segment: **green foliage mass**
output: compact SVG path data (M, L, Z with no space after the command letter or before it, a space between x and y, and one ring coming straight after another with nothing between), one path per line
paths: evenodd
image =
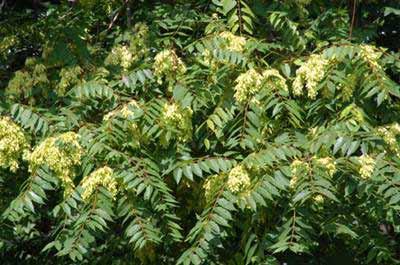
M400 19L398 1L347 1L301 0L125 1L86 0L82 1L62 1L56 4L36 0L34 11L20 3L2 2L0 30L0 264L247 264L400 264L400 52L379 45L378 29L393 17Z

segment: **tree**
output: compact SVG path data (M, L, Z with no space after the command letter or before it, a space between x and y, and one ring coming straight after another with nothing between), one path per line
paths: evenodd
M335 264L398 264L400 260L400 124L400 59L397 24L400 8L397 1L319 1L302 0L268 1L257 0L159 1L82 0L78 1L26 2L1 1L0 54L0 258L3 264Z

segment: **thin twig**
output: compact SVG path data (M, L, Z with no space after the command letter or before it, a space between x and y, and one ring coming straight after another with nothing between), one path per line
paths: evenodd
M351 41L354 26L355 20L355 15L357 4L357 0L353 0L352 18L350 28L349 34L349 38Z

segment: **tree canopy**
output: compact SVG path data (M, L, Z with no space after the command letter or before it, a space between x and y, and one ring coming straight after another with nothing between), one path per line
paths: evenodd
M400 5L398 1L348 0L176 0L162 1L138 0L0 1L0 264L216 264L400 264Z

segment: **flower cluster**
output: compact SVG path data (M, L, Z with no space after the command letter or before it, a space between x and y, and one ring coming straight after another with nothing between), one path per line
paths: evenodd
M133 54L131 53L126 45L120 45L113 48L112 48L111 52L107 57L105 60L105 64L108 65L119 65L125 70L129 68L134 61L133 58Z
M162 142L165 146L169 141L172 136L168 136L172 131L176 136L177 140L183 142L187 141L191 139L192 129L192 110L188 107L182 108L179 104L173 103L165 103L163 110L162 116L160 122L161 127L165 128L167 132L162 139Z
M127 34L127 36L124 40L124 44L118 44L113 47L110 54L106 57L105 62L106 65L117 65L121 66L123 70L127 70L135 63L145 56L149 50L147 46L148 36L148 26L142 23L137 23L134 27L135 34Z
M0 167L5 168L10 168L11 171L15 172L18 168L18 161L21 157L24 151L24 150L28 148L28 144L23 132L21 128L13 122L10 118L6 117L1 117L0 120Z
M230 32L222 32L218 34L218 36L222 41L218 43L218 49L225 50L233 52L243 52L246 43L246 39L243 37L237 36ZM216 68L218 66L218 62L214 59L214 55L210 49L205 49L201 54L203 58L202 61L205 65L212 68Z
M34 172L41 166L47 166L61 181L65 189L65 194L69 194L72 190L74 186L72 179L73 175L73 170L75 166L80 165L83 152L82 148L78 141L79 139L79 135L73 132L67 132L55 137L50 137L41 142L33 151L32 153L27 153L25 158L29 161L29 168L30 172Z
M83 189L82 198L84 201L88 201L94 192L98 187L102 186L108 190L112 195L114 199L117 192L117 183L113 175L113 170L106 166L94 170L91 174L87 176L82 180L81 185Z
M155 76L157 77L157 83L162 84L163 77L169 83L173 83L176 81L176 77L185 73L186 71L186 67L180 58L176 54L173 50L163 50L156 55L154 61L153 67Z
M318 194L314 196L313 199L316 204L321 204L323 203L325 199L324 198L321 194Z
M381 69L381 67L378 61L379 59L382 55L382 53L378 51L377 50L374 46L368 45L361 45L360 47L360 51L359 56L366 62L374 69Z
M244 166L240 165L237 165L230 171L228 176L227 183L227 187L231 192L236 193L246 191L246 190L250 185L250 178L248 173Z
M290 186L292 189L295 188L299 181L299 177L305 173L305 171L309 171L309 167L308 163L307 163L297 159L293 161L290 166L292 176L290 182Z
M18 38L14 35L5 36L3 35L2 39L0 42L0 56L1 56L5 55L8 50L14 46L16 46L18 43Z
M141 130L138 124L138 118L142 116L143 112L140 106L136 100L132 99L127 103L122 106L122 107L109 112L103 117L103 121L112 123L115 120L112 118L119 118L117 122L120 124L121 120L126 126L125 128L128 133L128 140L132 145L135 149L140 146Z
M368 155L363 155L359 157L358 156L357 160L360 166L359 171L360 177L363 179L369 179L374 171L376 162L375 162L374 158L373 158Z
M245 103L261 89L263 78L263 76L255 70L253 69L249 69L248 71L239 75L235 81L236 82L236 86L234 88L235 92L234 96L238 103L242 105Z
M234 35L233 33L226 31L219 33L219 37L221 37L225 42L225 44L222 48L226 49L230 51L241 52L243 51L246 44L246 39L243 37Z
M78 84L80 81L80 77L79 77L83 72L82 68L79 66L76 66L72 67L62 68L59 74L60 78L60 81L57 86L57 93L61 95L64 95L68 88L72 87L74 85Z
M285 93L285 94L288 93L288 88L286 83L286 79L280 74L278 70L274 69L269 69L267 70L266 70L262 73L263 79L266 84L267 85L272 87L277 91Z
M321 81L324 77L329 64L329 60L325 59L320 55L315 54L310 56L308 60L296 71L296 77L293 83L293 93L298 96L303 93L303 87L305 86L307 90L307 94L310 99L315 99L318 92L318 86Z
M120 115L122 118L127 119L133 119L137 116L137 112L142 112L142 111L139 105L136 100L133 99L128 102L128 103L123 105L122 108L114 110L106 114L103 118L104 121L106 121L116 115Z
M333 176L333 175L336 171L336 162L330 157L322 157L324 158L319 158L315 159L315 161L317 164L318 165L324 169L325 169L329 176Z
M46 73L46 67L42 64L38 63L37 64L35 60L28 58L25 64L27 68L26 70L22 70L16 71L14 77L10 80L6 89L7 94L15 95L22 96L20 95L26 96L30 95L32 90L35 86L49 83Z
M382 137L384 141L388 146L388 148L399 156L400 156L400 148L399 144L397 140L397 136L400 135L400 125L397 123L390 124L392 125L382 127L377 129L377 134Z

